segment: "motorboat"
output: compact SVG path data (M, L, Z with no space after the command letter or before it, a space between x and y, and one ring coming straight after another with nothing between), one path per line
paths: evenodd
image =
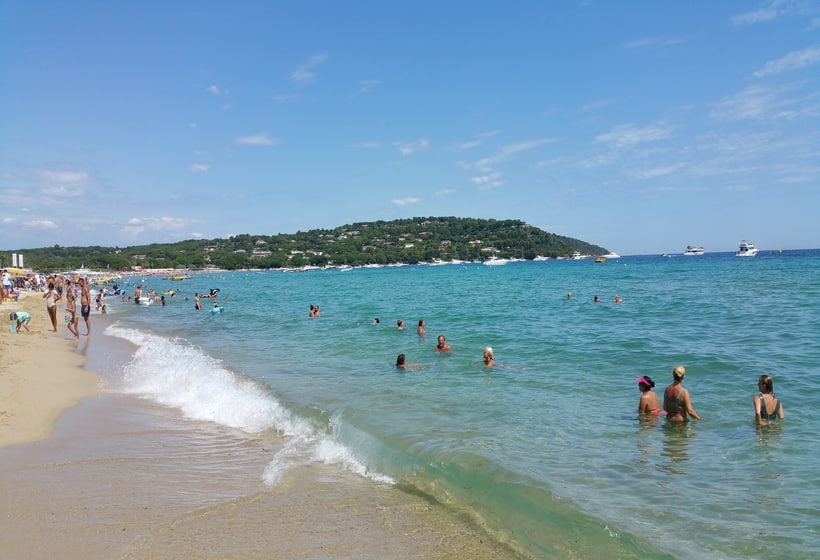
M755 247L753 243L744 240L739 243L739 249L736 253L736 257L752 257L757 256L759 250Z
M618 259L621 257L617 253L611 252L601 256L604 258L607 259Z
M601 256L597 258L596 258L594 262L597 263L605 263L607 259L605 257Z
M492 256L482 263L487 266L497 266L509 264L510 260L508 259L501 258L497 256Z
M683 255L690 256L694 256L703 255L705 251L703 247L687 246L686 250Z

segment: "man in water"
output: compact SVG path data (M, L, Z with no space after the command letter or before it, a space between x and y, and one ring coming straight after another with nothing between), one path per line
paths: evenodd
M439 335L437 339L437 345L435 346L435 350L441 352L448 351L452 350L451 345L447 344L445 340L445 335Z

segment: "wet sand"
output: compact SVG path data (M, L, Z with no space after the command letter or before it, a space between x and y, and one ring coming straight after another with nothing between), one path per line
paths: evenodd
M467 520L432 500L392 486L381 485L334 466L315 463L286 471L277 486L267 488L261 479L265 467L285 442L272 434L256 438L218 426L181 419L176 412L129 396L106 392L104 378L84 370L83 344L69 340L64 324L58 325L59 333L51 333L44 304L35 293L18 303L0 306L0 310L27 309L32 315L32 333L0 333L0 466L0 543L4 557L33 559L188 558L253 559L287 558L344 559L502 559L515 557L510 550L494 542Z

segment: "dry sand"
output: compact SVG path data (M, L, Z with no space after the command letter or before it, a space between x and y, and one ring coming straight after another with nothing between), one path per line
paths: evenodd
M389 486L382 486L336 467L318 464L287 471L279 484L270 489L263 484L261 473L283 441L255 439L206 424L193 426L173 411L124 395L105 393L103 377L83 370L83 348L90 340L73 341L62 323L53 333L40 294L30 294L21 301L0 306L5 319L13 309L31 312L31 333L0 332L0 549L4 558L83 560L208 558L231 559L514 559L510 550L493 542L464 518L429 499Z

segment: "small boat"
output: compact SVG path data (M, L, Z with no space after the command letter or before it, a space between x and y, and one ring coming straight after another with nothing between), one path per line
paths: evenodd
M607 259L618 259L621 257L617 253L611 252L601 256L604 258Z
M179 281L191 279L191 276L187 275L174 275L170 277L170 280L177 281Z
M607 259L605 257L601 256L597 258L596 258L594 262L599 263L605 263Z
M489 266L495 266L506 265L511 261L508 259L504 259L497 256L491 256L490 258L483 262L484 265Z
M703 255L705 251L703 247L687 246L686 250L683 255L692 256Z
M759 250L755 247L753 243L744 240L739 243L739 249L736 253L736 257L752 257L757 256Z

